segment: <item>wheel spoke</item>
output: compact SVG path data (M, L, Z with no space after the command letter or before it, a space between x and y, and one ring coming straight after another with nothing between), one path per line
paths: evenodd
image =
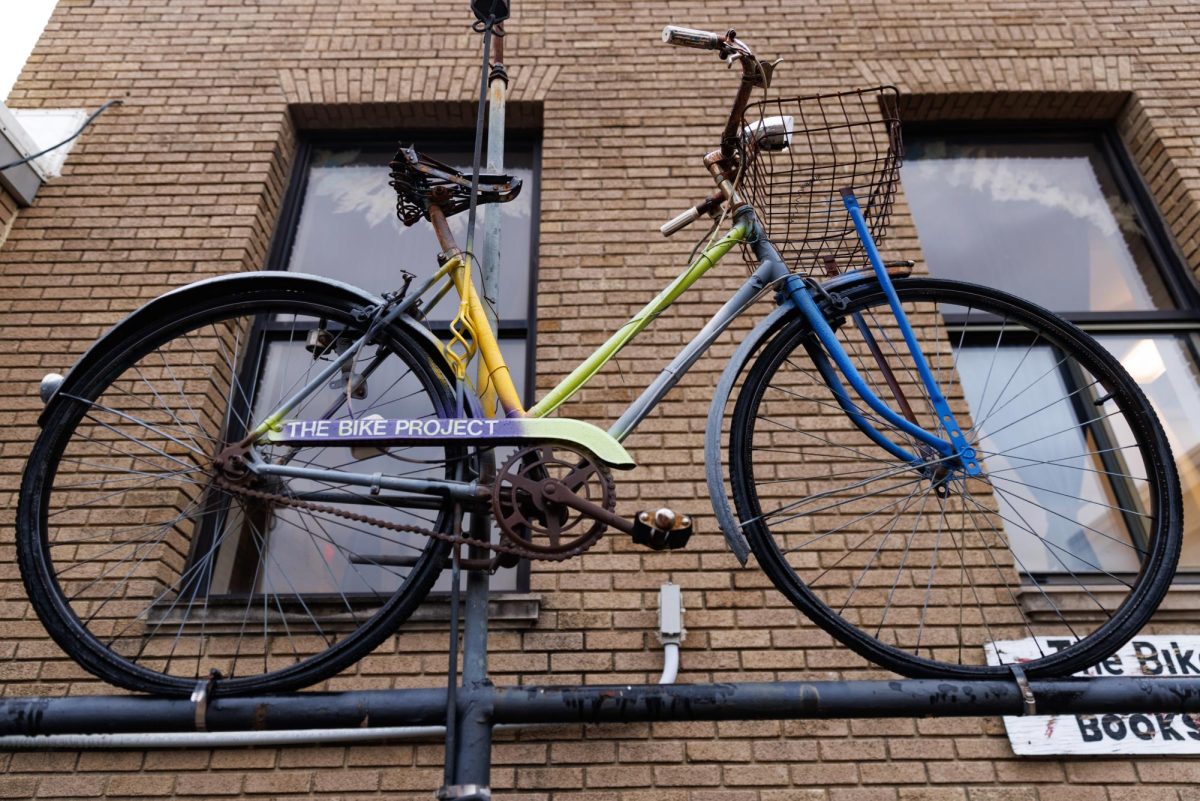
M1069 622L1062 614L1058 606L1048 594L1033 572L1028 570L1016 550L1012 549L1010 541L999 528L993 522L990 529L996 534L997 539L1008 544L1008 549L1023 574L1027 576L1041 595L1073 637L1080 638ZM984 520L987 520L986 514L991 514L1005 520L1003 516L982 505L976 500L964 489L960 495L985 515ZM1078 583L1078 579L1072 572L1072 576Z
M20 519L48 521L49 532L28 525L20 537L22 549L43 538L48 543L41 561L57 596L34 601L39 614L66 614L77 645L68 650L103 666L104 677L131 689L187 693L211 666L223 670L226 687L283 688L321 679L332 665L364 653L385 637L383 609L393 618L413 609L438 576L445 547L425 537L338 516L341 509L360 508L380 519L448 533L450 504L405 505L336 479L249 479L245 491L215 486L212 459L226 443L242 439L256 417L274 410L367 329L350 303L296 291L287 277L279 289L184 303L187 318L167 320L136 332L137 340L83 377L47 422L50 458L30 466L42 472L46 491ZM369 363L373 380L347 405L348 385L341 381L316 387L296 404L297 417L316 407L357 416L380 410L418 419L442 418L455 407L450 379L400 327L385 327L347 362L352 376ZM471 454L459 445L430 444L361 454L345 446L286 447L264 443L257 454L265 460L348 472L400 476L451 477ZM305 346L319 319L338 335L310 352ZM304 497L329 492L319 509L304 507ZM591 474L582 469L572 478L586 484ZM394 553L406 557L403 564L387 564Z
M862 570L852 584L849 592L838 611L838 615L842 615L857 591L862 581L890 538L903 513L907 511L915 497L921 488L918 483L909 494L889 525L884 536L875 550L868 559Z
M915 517L912 529L906 539L899 566L888 593L887 599L874 635L877 639L884 626L888 612L892 605L896 590L899 584L914 541L932 488L924 493L922 497L921 507Z
M943 457L900 433L855 399L842 398L809 363L811 329L801 318L786 324L761 348L739 384L728 431L731 466L727 474L739 526L774 584L795 604L864 656L891 670L929 675L999 675L997 666L984 664L984 647L1004 637L1072 636L1074 643L1054 652L1039 643L1030 669L1077 670L1092 656L1127 639L1148 610L1123 606L1149 582L1163 581L1161 536L1179 536L1178 522L1163 518L1166 488L1153 418L1128 377L1086 337L1038 308L991 290L924 277L896 282L899 298L929 364L984 469L970 477L957 456ZM913 403L911 416L936 436L945 432L882 290L869 285L846 292L830 326L869 386L897 410L901 394ZM915 457L914 464L862 437L869 425ZM1104 580L1104 593L1096 592L1094 578ZM1089 546L1076 547L1081 532Z

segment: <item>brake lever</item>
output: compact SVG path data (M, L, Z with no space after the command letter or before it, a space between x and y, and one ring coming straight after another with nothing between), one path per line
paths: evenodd
M746 72L745 79L757 88L769 89L775 68L783 59L777 59L771 63L758 60L754 55L734 54L726 62L731 69L735 63L747 58L752 59L754 68L751 72Z
M761 74L761 83L755 84L765 89L770 87L775 69L784 59L782 57L770 62L759 61L758 64Z
M775 66L781 62L782 58L769 62L761 61L748 46L736 38L736 31L732 29L726 35L726 39L719 53L720 57L726 62L728 68L732 68L735 63L742 63L744 76L754 87L766 89L770 86ZM750 70L745 69L747 64L751 66Z

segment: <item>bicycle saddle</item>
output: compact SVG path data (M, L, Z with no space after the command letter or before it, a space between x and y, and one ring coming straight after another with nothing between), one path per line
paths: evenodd
M412 147L401 147L390 165L390 185L397 191L397 216L408 227L427 216L430 203L440 206L447 217L469 208L471 189L471 177L449 166L419 153ZM521 187L521 179L506 175L481 175L479 177L478 204L508 202L518 197Z

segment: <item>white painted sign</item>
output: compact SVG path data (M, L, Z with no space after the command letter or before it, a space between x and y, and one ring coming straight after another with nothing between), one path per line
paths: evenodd
M1113 755L1140 754L1200 754L1200 715L1146 713L1142 714L1071 715L1004 717L1006 729L1015 754L1036 756L1080 754ZM1077 676L1177 676L1194 676L1200 682L1200 635L1155 635L1135 638L1108 660ZM1070 638L1038 638L999 642L986 648L988 662L993 665L1031 659L1062 649L1071 643Z

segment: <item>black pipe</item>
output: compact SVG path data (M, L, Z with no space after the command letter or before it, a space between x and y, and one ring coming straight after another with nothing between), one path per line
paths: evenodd
M492 724L675 721L700 720L1021 715L1024 702L1014 681L895 680L887 681L833 681L680 685L628 685L608 687L492 687L486 684L461 690L458 701L462 709L477 713L491 709ZM204 720L209 731L269 730L444 725L446 690L441 688L217 698L209 704ZM0 735L79 734L195 731L195 705L188 700L130 696L0 698ZM1040 714L1165 713L1200 713L1200 678L1118 678L1030 681Z
M840 681L559 688L516 687L495 689L495 723L629 722L707 720L1022 715L1023 699L1015 681L892 680L888 681ZM1101 678L1030 681L1039 714L1200 712L1200 679L1156 678Z
M445 724L446 698L445 689L415 689L395 691L363 691L336 693L302 693L274 696L218 697L209 702L204 719L208 731L287 730L325 728L350 728ZM196 706L189 699L172 699L144 696L79 696L75 697L11 697L0 700L0 735L79 734L166 732L196 731Z

